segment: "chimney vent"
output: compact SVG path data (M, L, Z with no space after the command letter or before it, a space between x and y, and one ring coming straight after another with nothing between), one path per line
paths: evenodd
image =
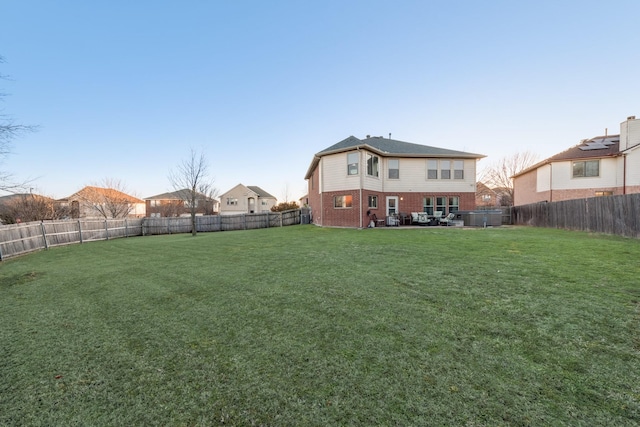
M631 116L627 117L627 120L635 120L636 118L636 116Z

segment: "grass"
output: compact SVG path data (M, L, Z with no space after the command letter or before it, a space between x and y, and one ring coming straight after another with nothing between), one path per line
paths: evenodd
M56 248L0 263L0 425L268 425L272 426L385 425L535 426L540 425L638 425L640 421L640 241L567 231L527 228L464 229L448 228L351 230L300 226L274 229L122 239Z

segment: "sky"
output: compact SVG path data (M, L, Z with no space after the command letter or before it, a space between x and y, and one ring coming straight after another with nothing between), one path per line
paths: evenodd
M30 180L34 192L56 198L67 197L85 186L116 180L132 195L143 198L174 190L168 177L194 150L205 155L214 187L222 194L238 184L259 186L282 201L296 200L307 192L304 177L314 154L352 135L362 139L368 135L486 155L478 164L479 171L512 154L531 150L541 160L594 136L619 133L619 125L630 115L640 115L640 31L638 26L639 0L410 1L196 0L166 1L0 0L0 73L8 78L0 80L1 114L19 124L39 126L37 131L14 138L11 153L0 165L0 170L12 173L17 180Z

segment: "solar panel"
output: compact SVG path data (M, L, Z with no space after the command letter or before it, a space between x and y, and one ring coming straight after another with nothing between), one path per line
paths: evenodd
M593 150L604 149L608 148L608 146L602 143L598 142L590 142L583 145L585 146L580 146L579 149L586 151Z

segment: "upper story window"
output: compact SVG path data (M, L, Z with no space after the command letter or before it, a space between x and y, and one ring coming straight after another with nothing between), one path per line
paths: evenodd
M464 179L464 161L462 160L453 160L454 179Z
M150 200L150 206L152 207L156 207L161 206L161 200Z
M358 175L358 159L359 153L355 152L354 153L350 153L347 155L348 171L348 175Z
M451 161L449 160L441 160L440 163L440 169L441 179L451 179Z
M427 179L437 179L438 177L438 161L434 159L430 159L428 160L427 161Z
M588 161L577 161L573 162L573 177L595 177L599 176L599 160L590 160Z
M388 162L388 178L391 179L399 179L399 159L389 159Z
M371 154L367 154L367 175L377 177L379 176L379 157Z

